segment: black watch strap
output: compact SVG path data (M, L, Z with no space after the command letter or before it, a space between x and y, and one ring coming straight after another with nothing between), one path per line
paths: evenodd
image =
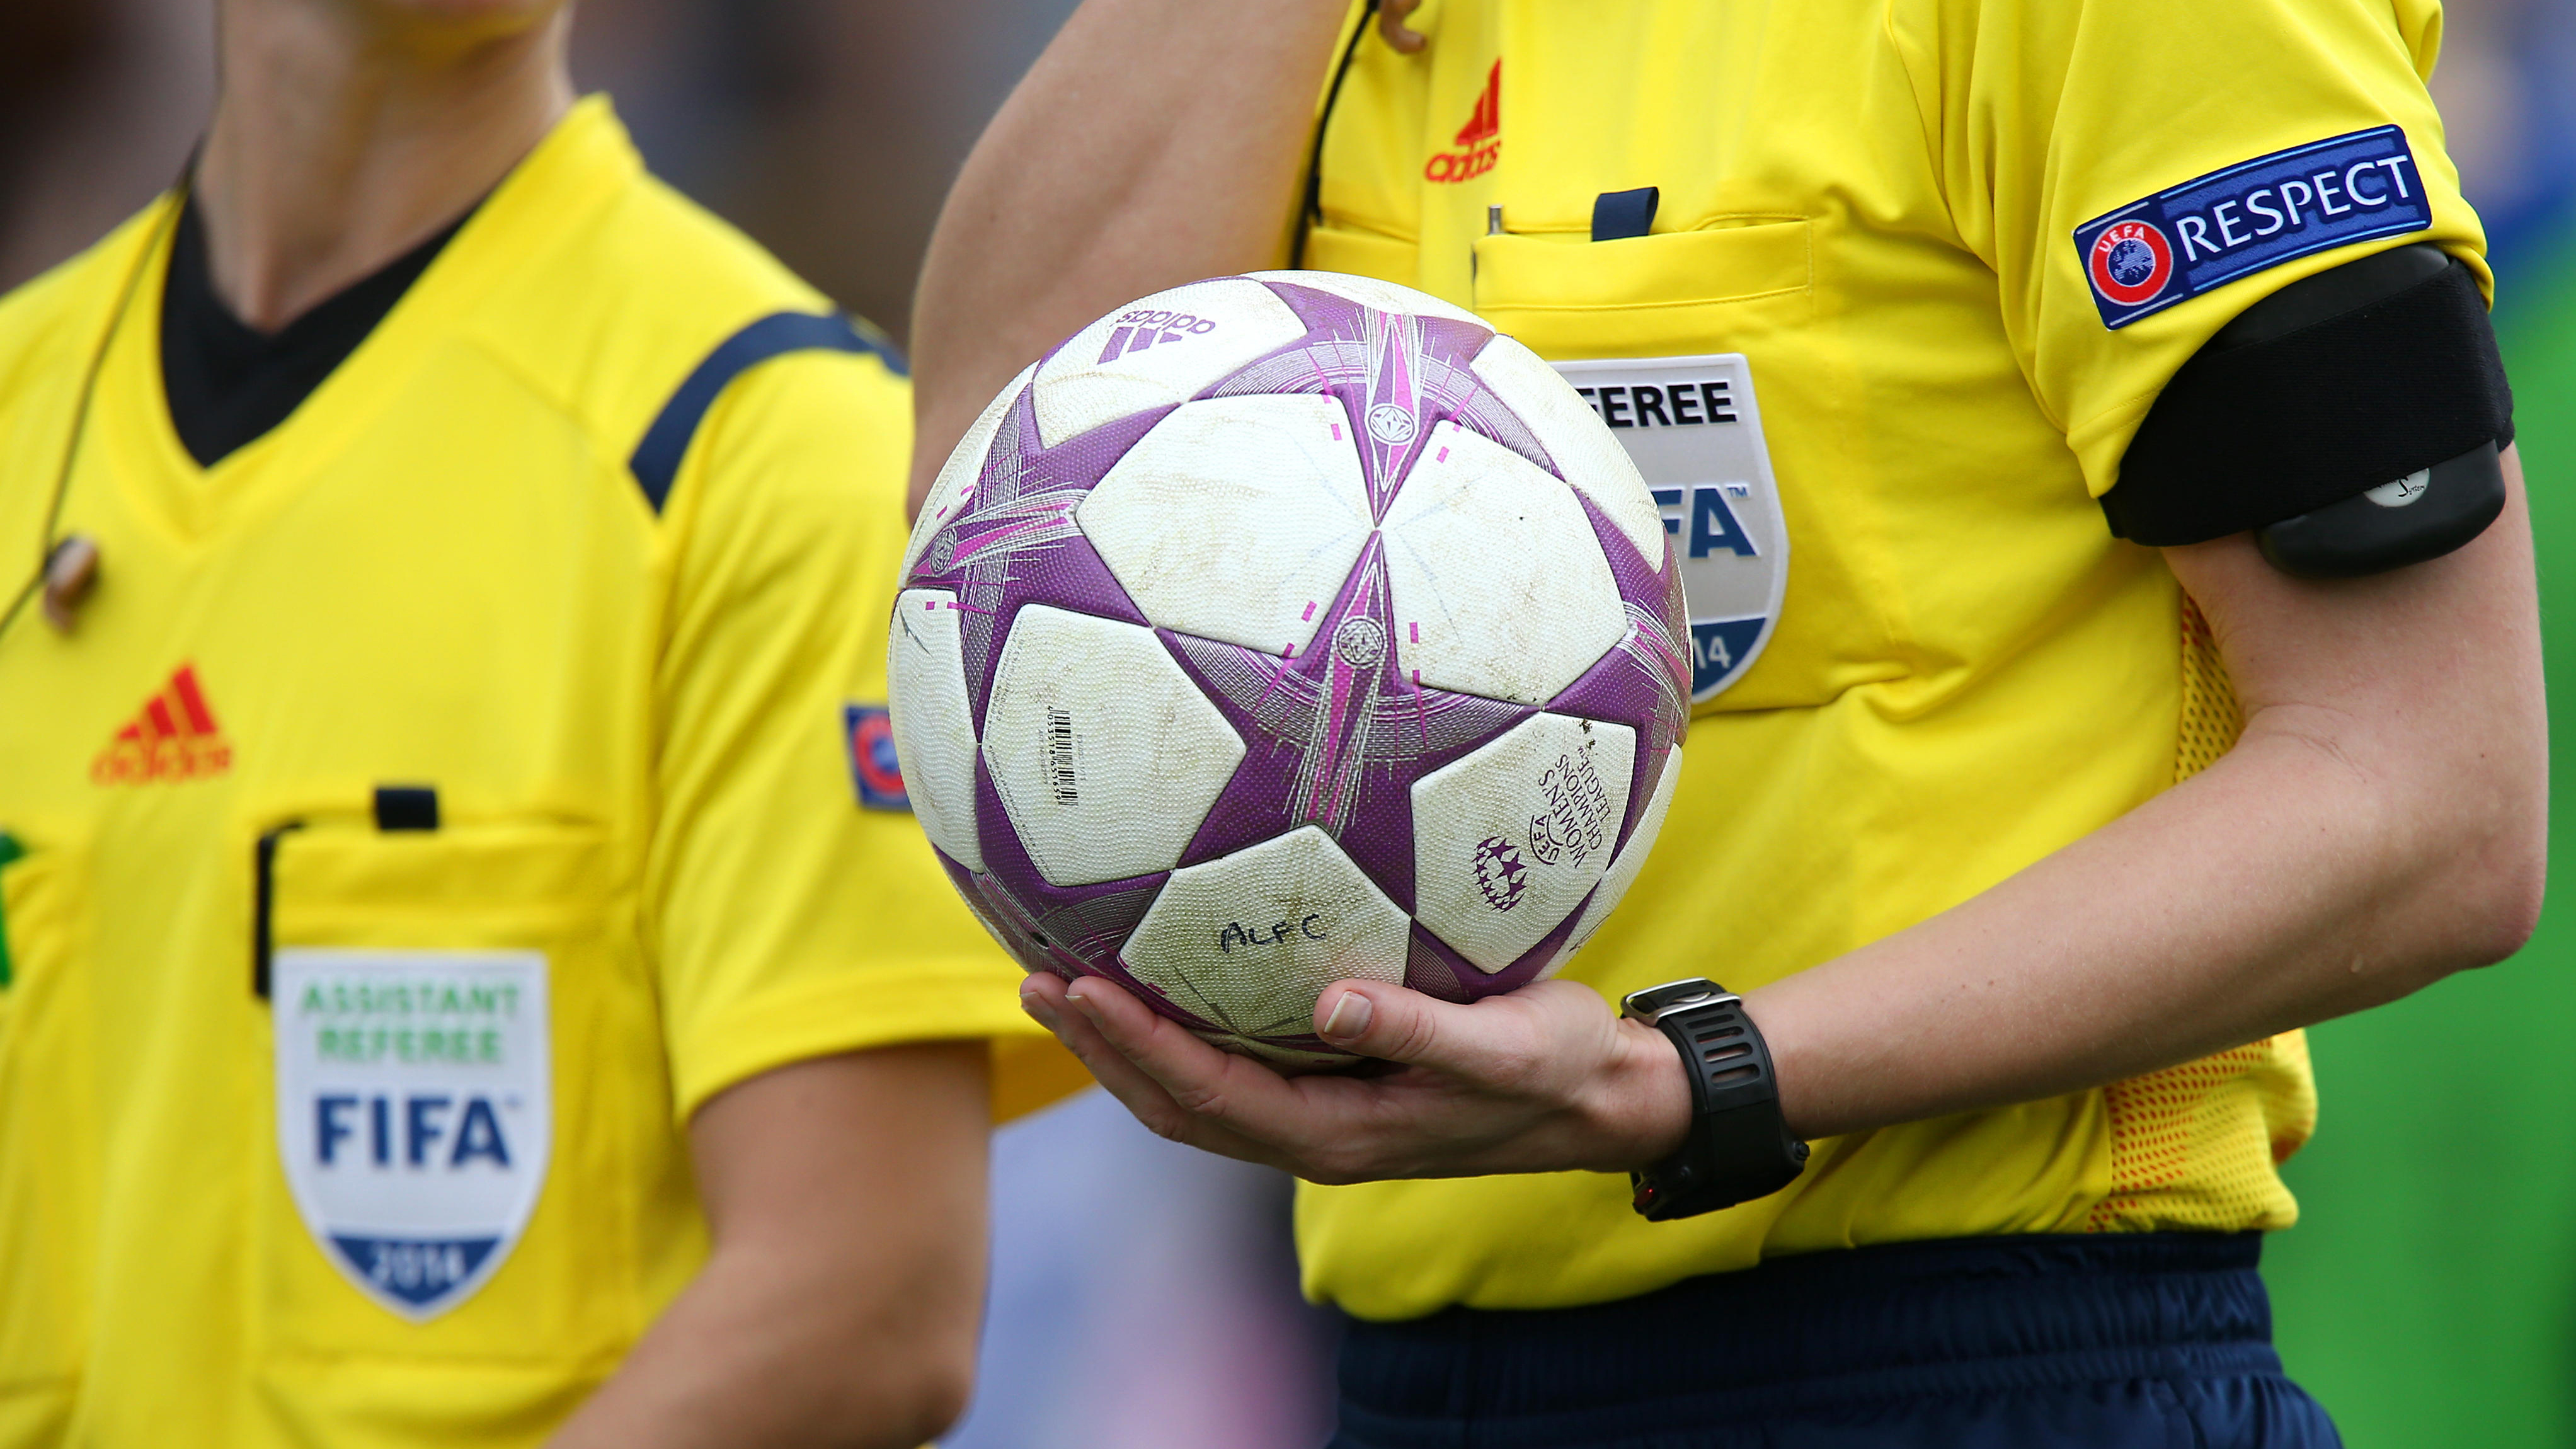
M1810 1148L1786 1129L1767 1045L1735 996L1709 980L1694 978L1630 994L1623 1001L1623 1016L1660 1029L1679 1050L1690 1082L1694 1111L1689 1135L1678 1153L1632 1175L1634 1210L1653 1222L1702 1214L1765 1196L1784 1188L1804 1171Z

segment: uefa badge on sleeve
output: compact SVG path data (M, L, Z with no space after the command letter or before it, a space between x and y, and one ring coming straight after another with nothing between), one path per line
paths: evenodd
M908 813L912 809L897 755L887 707L850 704L844 706L842 718L843 742L858 803L866 809Z
M2174 277L2173 249L2166 235L2150 221L2132 220L2114 224L2102 231L2093 244L2088 257L2088 271L2096 292L2122 308L2137 308L2153 300Z

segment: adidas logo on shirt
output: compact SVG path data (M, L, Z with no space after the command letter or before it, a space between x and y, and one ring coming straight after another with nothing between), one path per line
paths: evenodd
M93 782L100 785L137 784L205 778L228 772L232 758L231 746L224 739L190 665L183 664L131 722L120 728L90 768Z
M1457 149L1435 152L1425 164L1424 179L1440 184L1465 182L1491 170L1499 157L1500 142L1499 89L1500 59L1493 64L1485 87L1464 126L1456 134L1453 143Z

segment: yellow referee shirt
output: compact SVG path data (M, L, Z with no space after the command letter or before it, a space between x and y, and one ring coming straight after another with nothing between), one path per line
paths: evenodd
M168 200L0 307L0 552L33 555L90 358L107 347L61 519L103 545L103 582L67 637L25 613L0 638L0 822L24 852L0 870L9 974L0 994L0 1445L532 1445L604 1378L706 1255L683 1129L693 1109L735 1081L807 1057L918 1039L1032 1036L1013 995L1018 974L961 908L924 845L902 802L882 724L885 607L904 536L907 384L754 245L647 177L604 100L585 101L489 197L379 326L282 426L201 470L172 432L156 353Z
M2095 502L2164 381L2227 320L2282 285L2378 248L2431 240L2485 274L2479 223L2460 197L2425 84L2441 30L2435 0L2206 0L2158 7L2070 0L1682 0L1584 7L1533 0L1428 0L1412 21L1431 43L1407 57L1364 32L1321 124L1319 211L1301 231L1302 264L1409 283L1471 308L1566 370L1638 456L1684 560L1701 700L1661 841L1621 907L1568 971L1611 995L1694 974L1746 991L1919 922L2095 829L2225 752L2241 723L2214 649L2157 553L2113 539ZM2294 1032L2103 1090L1828 1140L1792 1189L1730 1211L1659 1225L1632 1216L1624 1179L1579 1173L1303 1189L1298 1218L1308 1291L1368 1318L1609 1301L1776 1255L1898 1240L1997 1233L2282 1228L2296 1211L2274 1168L2309 1135L2315 1104L2302 1038ZM1650 226L1599 227L1644 212L1631 193L1658 188Z

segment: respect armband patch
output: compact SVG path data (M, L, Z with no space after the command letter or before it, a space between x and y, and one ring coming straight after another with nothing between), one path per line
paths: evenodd
M2351 243L2426 230L2431 224L2430 205L2402 129L2393 123L2269 154L2188 181L2081 224L2072 234L2101 321L2111 330L2248 275L2311 254Z

